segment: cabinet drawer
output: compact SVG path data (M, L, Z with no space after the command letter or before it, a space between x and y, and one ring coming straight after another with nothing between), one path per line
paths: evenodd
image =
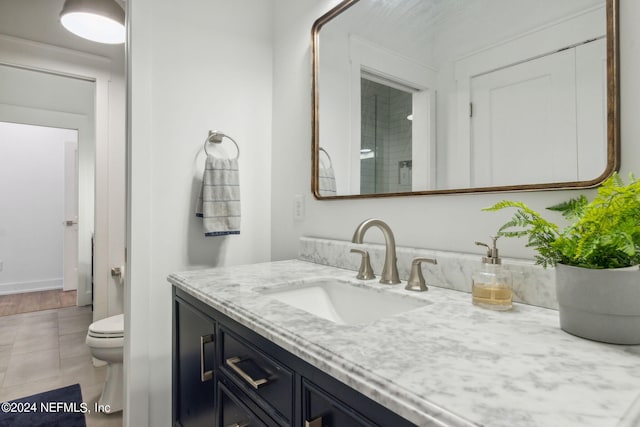
M218 425L221 427L267 427L267 424L263 423L233 392L220 382L218 382L219 406L220 409Z
M372 422L352 408L345 405L336 398L305 379L302 380L303 405L303 421L305 426L312 427L373 427L377 425Z
M293 397L294 377L291 371L264 353L227 330L220 327L220 337L222 348L222 356L220 366L221 371L250 396L268 413L284 419L288 423L292 423L293 409Z

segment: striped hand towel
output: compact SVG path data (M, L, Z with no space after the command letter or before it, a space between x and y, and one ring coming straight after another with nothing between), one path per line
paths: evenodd
M319 169L319 192L321 196L336 196L336 187L335 176L333 168L330 166L327 168L321 166Z
M203 218L205 236L221 236L233 234L240 234L240 223L241 217L238 160L217 158L210 154L207 158L203 178L202 188L196 204L196 215Z

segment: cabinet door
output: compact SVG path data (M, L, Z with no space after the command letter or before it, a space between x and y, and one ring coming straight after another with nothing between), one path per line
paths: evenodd
M376 425L360 414L305 379L302 380L303 401L303 421L305 427L372 427Z
M182 300L176 298L174 304L174 415L176 425L186 427L209 427L214 425L215 419L215 387L213 376L215 359L215 321Z

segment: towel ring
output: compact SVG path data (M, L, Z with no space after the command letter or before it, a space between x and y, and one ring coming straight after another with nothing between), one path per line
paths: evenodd
M326 150L323 147L319 147L319 150L323 152L327 157L329 160L330 166L332 169L332 160L330 156Z
M207 150L207 143L222 143L223 138L227 138L231 140L234 144L237 150L237 154L236 159L239 159L240 153L239 147L237 143L234 139L227 135L221 132L217 131L212 131L210 130L206 139L204 143L204 151L207 156L210 154Z

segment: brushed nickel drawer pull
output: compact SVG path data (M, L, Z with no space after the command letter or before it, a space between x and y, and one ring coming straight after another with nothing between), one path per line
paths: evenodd
M308 420L305 421L305 427L322 427L322 417L318 417L310 421Z
M201 382L207 382L213 378L213 370L205 371L205 344L213 342L213 334L206 335L200 336L200 354Z
M250 425L250 424L245 422L239 423L238 422L231 424L226 427L249 427Z
M239 357L234 357L226 359L227 365L239 375L248 383L255 389L257 389L262 386L268 383L268 379L264 378L254 379L241 368L237 364L243 360Z

